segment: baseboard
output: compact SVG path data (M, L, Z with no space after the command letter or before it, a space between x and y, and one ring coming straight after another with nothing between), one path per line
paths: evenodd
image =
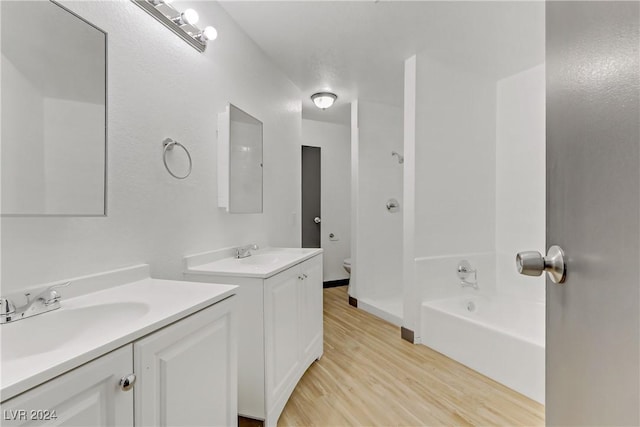
M330 288L348 285L349 284L349 280L347 277L346 279L342 279L330 281L327 281L323 282L323 288Z
M411 330L404 327L401 327L401 338L415 345L415 340L414 331Z
M358 302L356 298L349 296L348 302L349 304L350 305L356 308L358 307Z

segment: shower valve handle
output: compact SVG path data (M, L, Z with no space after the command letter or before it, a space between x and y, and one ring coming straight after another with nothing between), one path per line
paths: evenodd
M554 245L549 248L546 258L536 251L519 252L516 257L516 263L517 269L520 274L531 276L539 276L546 271L553 282L558 284L566 282L566 266L564 252L559 246Z

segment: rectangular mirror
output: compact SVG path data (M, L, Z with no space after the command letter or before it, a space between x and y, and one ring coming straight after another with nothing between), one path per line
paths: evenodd
M106 58L107 34L54 1L4 1L0 2L1 12L1 123L1 178L2 216L40 215L99 216L106 215Z
M225 112L220 114L218 120L218 184L219 190L218 205L231 213L261 213L263 209L263 123L230 103Z

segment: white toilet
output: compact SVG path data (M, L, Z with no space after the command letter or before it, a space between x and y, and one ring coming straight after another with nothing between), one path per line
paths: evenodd
M346 258L343 263L343 266L345 270L349 273L351 273L351 258Z

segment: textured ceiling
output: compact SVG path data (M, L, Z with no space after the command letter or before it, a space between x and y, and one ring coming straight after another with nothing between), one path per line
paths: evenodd
M348 123L349 108L345 105L357 98L400 106L403 98L403 61L415 53L427 52L435 58L499 78L510 75L544 61L544 2L424 1L383 1L377 2L347 1L222 1L222 5L232 17L248 34L300 88L304 94L303 117ZM335 107L322 112L314 107L308 97L319 90L331 90L339 96Z

